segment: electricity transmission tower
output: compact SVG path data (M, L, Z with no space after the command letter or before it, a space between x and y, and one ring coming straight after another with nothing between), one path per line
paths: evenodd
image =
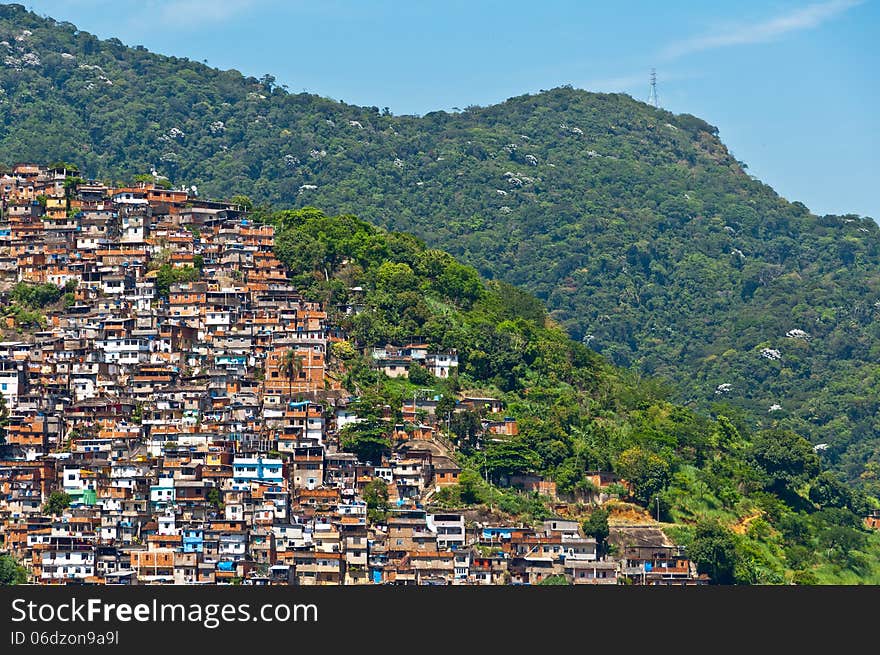
M648 101L648 104L650 104L656 108L660 108L660 104L659 99L657 92L656 77L656 69L652 68L651 70L650 83L650 93Z

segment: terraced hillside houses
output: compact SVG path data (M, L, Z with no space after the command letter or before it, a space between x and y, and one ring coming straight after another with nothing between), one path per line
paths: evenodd
M0 550L18 559L36 584L536 584L555 576L576 584L693 584L705 582L684 555L659 539L625 551L626 559L604 557L575 521L550 520L542 526L488 525L462 513L432 507L430 499L439 489L459 482L455 449L435 408L439 398L412 398L387 413L393 453L373 465L340 448L339 430L359 419L342 381L344 364L333 360L331 345L347 339L320 303L306 301L290 284L284 265L273 255L274 227L253 222L239 204L202 200L190 190L171 189L158 178L120 187L82 178L74 168L26 163L0 174L0 249L2 442L0 453ZM433 352L414 337L413 342L365 350L377 371L396 378L418 364L444 379L458 366L456 352ZM516 435L517 426L498 399L460 397L455 412L483 404L493 412L481 426L488 439ZM388 508L379 521L369 518L364 489L378 481L387 489ZM522 488L553 495L552 482L524 479Z

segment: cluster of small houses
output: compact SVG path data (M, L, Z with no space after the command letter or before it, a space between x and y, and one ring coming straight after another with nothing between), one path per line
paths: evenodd
M622 541L612 557L604 557L576 521L557 517L539 527L482 524L460 512L431 510L430 495L458 481L459 470L434 397L403 402L403 423L393 427L395 452L375 467L338 448L339 430L356 419L349 395L328 363L330 346L346 336L329 322L326 307L306 301L291 288L283 264L273 255L274 227L252 223L236 204L206 201L149 183L116 189L94 181L70 183L71 170L21 163L0 176L0 282L7 291L17 282L75 286L71 301L45 309L45 325L0 343L0 389L5 407L5 444L0 446L0 549L21 561L36 584L535 584L555 575L577 584L705 584L683 551L657 534ZM455 352L435 352L417 343L369 350L375 368L392 377L406 375L412 365L423 365L438 377L447 377L458 364ZM455 411L486 405L495 416L482 426L496 438L516 434L516 421L503 417L503 404L496 399L462 397ZM369 521L363 488L377 478L388 483L390 509L383 521ZM198 280L171 283L167 295L157 289L158 262L177 268L198 267ZM526 476L516 482L523 488L553 495L552 482ZM71 501L61 512L48 513L47 501L60 491ZM19 327L11 314L2 327L9 336Z

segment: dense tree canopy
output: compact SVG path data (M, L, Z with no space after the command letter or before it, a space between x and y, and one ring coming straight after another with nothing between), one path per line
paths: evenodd
M341 432L341 444L344 450L355 453L360 461L372 463L377 465L381 463L382 456L390 454L390 442L387 435L388 429L386 425L373 421L365 421L346 426Z
M468 389L500 396L521 427L520 434L478 444L462 454L460 484L437 495L460 504L482 503L537 520L549 512L543 500L497 488L516 474L534 474L557 482L561 495L587 493L588 470L612 469L631 485L633 501L658 503L663 517L674 523L695 560L718 581L759 582L880 578L880 544L864 531L858 512L874 499L848 495L820 469L829 465L873 495L880 489L876 424L880 415L880 228L857 216L815 216L748 176L717 138L717 129L692 115L671 115L619 94L593 94L564 87L460 112L397 117L307 94L288 94L268 76L259 79L122 46L10 6L1 6L0 31L5 57L0 73L0 149L8 161L76 160L86 175L126 181L155 167L175 185L197 186L202 195L229 198L277 227L276 253L292 270L291 280L307 297L325 302L357 348L418 337L437 348L459 350L458 375L446 380L420 380L442 397L440 406L452 413L457 390ZM414 392L412 382L383 380L353 348L345 354L345 386L360 397L359 422L343 430L342 446L375 463L391 448L385 413L398 425L402 396ZM45 319L31 305L14 303L17 326L39 326ZM160 293L197 270L157 268ZM471 426L462 418L458 436L473 440ZM273 212L268 202L292 208Z
M710 521L702 521L696 527L688 544L688 552L690 556L697 565L699 572L708 574L713 581L722 584L731 584L736 582L736 566L738 558L735 535L718 522Z
M27 582L27 570L22 566L10 555L0 555L0 586L8 586L12 585L23 584Z
M635 447L622 452L618 459L618 469L632 487L634 497L646 504L651 502L668 485L670 477L670 467L668 462L656 454L646 451L639 447Z
M480 282L468 303L456 301L443 281L445 271L456 268L454 259L407 235L385 232L348 215L332 217L312 208L263 213L261 218L279 227L276 254L292 268L294 284L309 298L331 299L331 318L349 333L343 384L359 399L352 405L361 421L342 430L342 447L376 463L390 449L389 422L407 428L399 410L407 399L432 394L438 399L435 411L456 442L462 471L457 485L443 489L434 499L453 506L488 505L535 521L550 514L543 499L508 489L518 476L536 476L555 481L563 499L588 499L595 491L587 475L590 470L613 470L628 484L604 491L641 505L653 516L674 524L681 542L693 546L702 570L721 579L745 583L810 582L820 574L833 581L843 575L880 576L880 544L868 538L855 512L863 512L873 500L854 493L827 470L807 440L788 429L756 430L738 407L717 403L709 415L672 403L666 386L613 367L581 343L569 339L531 296L494 282L482 282L472 270L464 276ZM410 379L391 379L376 371L358 351L370 345L405 342L416 336L433 348L456 348L460 360L457 374L441 380L413 364ZM456 399L460 390L476 390L505 400L504 415L517 419L518 435L484 435L483 421L503 418L481 405L460 408ZM607 514L594 509L584 528L600 540L607 529ZM313 251L329 253L324 260L294 246L309 239ZM361 310L354 315L347 310L355 303Z
M589 517L582 523L582 529L585 535L595 538L597 543L597 551L600 555L606 550L606 542L610 533L610 529L608 520L609 514L608 510L601 508L597 508L592 511Z
M62 491L53 491L50 495L43 509L44 513L51 515L61 514L70 504L72 499L70 495Z
M270 75L257 78L124 46L9 5L0 7L0 34L5 62L0 71L0 149L8 163L22 160L75 162L83 174L125 181L155 168L175 185L196 186L203 195L229 198L241 206L322 206L332 213L356 213L374 224L405 230L461 258L484 277L524 286L549 304L551 316L573 336L616 363L671 380L677 400L708 410L718 400L746 410L752 428L785 427L828 447L822 454L847 480L880 491L880 440L874 427L880 415L880 230L873 221L856 216L814 216L801 203L790 203L749 175L718 138L718 129L695 116L659 110L622 94L596 94L565 87L519 96L493 106L415 116L397 116L312 95L287 93ZM479 285L472 271L439 254L381 273L388 292L374 300L403 329L436 328L414 290L395 291L407 282L406 267L428 267L435 288L465 310L478 299ZM311 236L282 245L311 272L316 261L339 264L337 246L370 234L350 232L342 221L323 252ZM471 363L510 385L519 373L491 352L511 337L503 332L487 339L486 357ZM520 317L534 319L542 308L519 306ZM358 327L365 334L386 329L369 321ZM408 237L387 246L406 250ZM40 324L33 312L19 322ZM326 291L334 299L344 283ZM361 257L372 246L363 239Z
M808 442L801 437L787 430L773 430L759 433L752 446L751 455L757 465L761 467L769 476L771 480L770 484L780 488L802 483L820 473L819 459Z

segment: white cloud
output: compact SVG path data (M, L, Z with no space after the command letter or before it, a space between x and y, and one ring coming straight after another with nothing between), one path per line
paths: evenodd
M865 2L865 0L824 0L793 10L786 14L760 22L748 24L741 23L669 44L659 52L655 60L669 62L691 54L724 47L768 42L798 31L812 29ZM647 98L649 87L649 67L642 70L610 77L593 79L585 82L583 87L594 91L617 92L643 92ZM675 72L666 69L658 73L658 81L664 83L696 77L695 73Z
M698 52L730 46L768 42L790 33L814 28L858 5L862 4L865 0L827 0L805 6L780 16L761 22L750 24L740 24L732 27L683 40L669 45L661 52L661 56L667 60Z

